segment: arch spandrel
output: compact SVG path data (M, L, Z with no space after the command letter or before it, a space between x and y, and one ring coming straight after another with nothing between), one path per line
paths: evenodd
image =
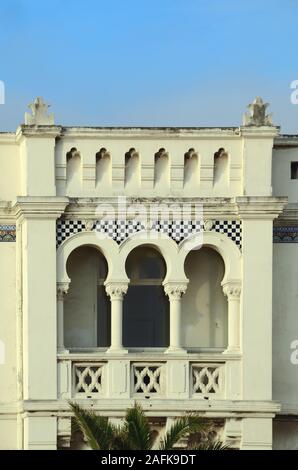
M98 249L105 256L108 266L108 270L107 283L112 279L127 281L127 278L125 270L123 266L119 261L120 260L119 253L119 247L117 243L108 236L98 236L98 233L90 231L91 232L79 232L66 239L59 247L57 251L57 283L69 283L70 281L66 268L67 260L70 254L77 248L84 246L91 246Z

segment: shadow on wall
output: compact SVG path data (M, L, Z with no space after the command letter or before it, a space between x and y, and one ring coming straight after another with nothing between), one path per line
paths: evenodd
M65 346L69 348L107 347L110 345L111 329L110 301L105 291L104 282L107 276L108 268L106 260L100 251L95 248L87 246L83 246L74 250L70 255L67 262L67 271L71 281L68 293L65 298L64 305L64 318Z
M112 180L111 158L109 153L106 148L101 148L96 154L96 187L107 187L111 186Z
M193 148L191 148L185 153L184 158L184 188L197 187L199 186L200 180L199 163L199 159L198 155Z
M214 163L213 184L214 186L226 188L229 182L229 156L227 152L226 152L224 148L219 148L219 149L214 155Z
M82 183L82 165L80 152L74 147L66 154L66 176L67 186L66 188L67 194L76 193L77 189L81 187Z
M203 347L226 348L228 339L227 335L228 329L228 304L221 285L225 270L223 261L220 255L214 250L207 247L198 250L194 250L189 253L185 261L185 274L189 280L189 284L186 292L182 299L183 324L182 337L183 347Z
M167 192L170 188L170 172L169 157L168 153L164 148L160 148L158 152L155 154L154 177L154 187L163 193Z
M140 166L139 155L135 148L130 148L130 149L125 155L125 186L133 189L137 189L139 188L141 183Z

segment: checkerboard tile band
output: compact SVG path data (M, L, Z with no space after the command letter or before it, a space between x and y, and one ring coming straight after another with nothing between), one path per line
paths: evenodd
M224 233L225 234L235 242L237 246L241 248L242 238L242 228L241 221L233 220L217 220L219 221L214 221L214 223L213 230L220 233Z
M101 233L105 233L119 244L134 233L144 229L144 225L138 221L112 220L111 221L99 220L94 225L93 229ZM168 234L172 239L178 243L192 234L203 231L203 221L194 221L188 220L186 221L158 221L153 224L153 229ZM241 221L218 220L213 222L213 226L212 230L226 235L234 241L239 248L241 248ZM57 246L59 246L65 239L74 234L86 229L84 221L77 221L60 219L57 223Z
M134 221L117 220L111 221L101 220L96 222L96 231L106 233L110 237L114 239L118 243L120 243L133 234L145 228L141 222L133 220Z
M197 233L202 231L203 223L202 221L195 221L187 220L185 221L160 221L156 222L153 226L154 229L161 232L166 233L175 241L178 243L193 233Z
M68 220L60 219L57 221L56 230L56 242L58 247L66 238L67 238L72 235L82 231L85 230L85 223L81 221L77 220Z

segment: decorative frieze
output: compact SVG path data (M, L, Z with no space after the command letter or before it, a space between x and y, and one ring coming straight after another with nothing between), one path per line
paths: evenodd
M0 225L0 242L15 242L16 240L16 225Z
M273 228L273 242L276 243L298 243L298 225L296 226L277 226Z
M150 228L159 232L167 234L171 238L177 243L179 243L191 235L205 231L213 231L224 234L230 238L241 249L242 235L241 220L210 220L206 221L202 220L159 220L151 222ZM148 229L148 223L136 220L107 220L89 221L77 220L59 219L57 222L57 247L70 236L80 232L93 230L99 233L105 234L114 240L119 244L130 236L139 231Z

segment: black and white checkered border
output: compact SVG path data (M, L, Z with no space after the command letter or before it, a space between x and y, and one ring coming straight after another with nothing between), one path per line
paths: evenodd
M193 233L197 233L202 231L203 223L201 220L197 221L187 220L182 221L178 221L174 220L175 221L158 221L153 224L153 228L158 231L168 234L172 239L178 243Z
M109 221L104 220L98 220L92 228L101 233L105 233L119 244L133 234L145 228L144 224L139 221L111 220ZM203 231L203 220L193 221L189 220L179 221L173 221L158 221L153 224L152 228L156 230L168 234L177 244L192 234ZM214 220L212 230L227 235L241 249L242 238L241 221L233 220ZM73 220L59 219L57 222L57 247L68 237L76 233L84 231L86 227L84 222L79 220Z
M226 234L231 240L235 242L236 245L240 248L241 248L242 240L242 226L241 221L237 220L217 220L219 221L214 221L214 223L213 230L217 232Z
M58 247L65 239L66 239L70 236L77 233L81 232L86 229L85 224L85 223L79 220L71 220L59 219L57 220L56 229L56 243Z
M97 232L104 232L111 238L115 240L119 244L131 235L144 229L146 227L139 221L134 221L119 220L109 221L101 220L96 222L95 227Z

